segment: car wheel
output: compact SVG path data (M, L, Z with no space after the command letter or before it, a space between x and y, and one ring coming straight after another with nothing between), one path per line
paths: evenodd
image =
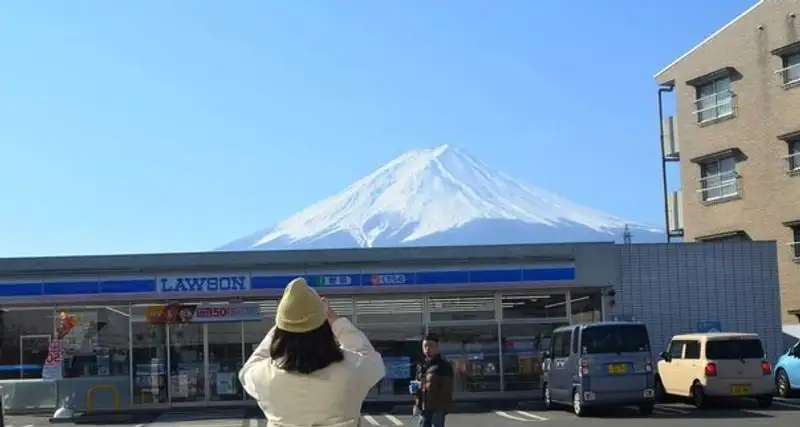
M648 402L650 403L646 403L639 405L639 409L641 414L644 415L651 415L654 411L654 403L652 402Z
M553 407L551 392L549 385L549 384L545 383L543 389L543 398L545 409L552 409Z
M704 409L708 407L708 399L704 392L703 388L701 384L697 383L692 386L690 393L692 398L692 402L696 407L700 409Z
M573 394L572 405L574 414L579 417L582 417L586 415L586 410L583 404L582 405L581 395L579 390L575 390Z
M776 373L776 386L778 393L781 397L786 398L791 397L793 393L792 392L791 385L785 370L781 369Z
M763 396L756 399L758 407L763 409L771 407L773 403L773 396L769 395L765 395L767 396Z

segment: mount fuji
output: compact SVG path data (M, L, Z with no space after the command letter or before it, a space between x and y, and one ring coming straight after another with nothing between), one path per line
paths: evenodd
M412 150L396 158L343 191L311 206L274 226L239 239L217 249L223 251L307 249L331 249L344 248L541 243L604 241L622 241L626 226L633 242L663 242L663 231L593 210L541 189L525 185L479 161L455 147L443 145L432 149Z

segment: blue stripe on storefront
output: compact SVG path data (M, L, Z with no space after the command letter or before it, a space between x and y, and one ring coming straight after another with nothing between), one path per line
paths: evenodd
M556 267L550 268L500 270L448 271L398 273L391 272L356 275L349 274L307 275L303 276L312 286L332 288L387 287L398 286L480 284L497 284L549 282L571 282L575 280L575 267ZM251 289L282 289L296 275L282 275L278 276L251 276ZM382 278L387 280L382 283Z
M99 289L100 293L118 294L123 293L141 293L156 292L156 281L148 279L140 279L138 280L111 280L99 282Z
M543 267L528 269L482 270L462 271L393 272L369 274L346 274L308 275L304 276L313 286L355 290L366 287L382 287L428 285L510 284L519 283L567 283L575 280L575 267ZM116 294L141 294L157 292L156 279L130 279L125 280L75 281L59 281L31 283L0 283L0 297L19 297ZM276 276L252 276L250 280L251 289L281 289L297 275L280 275Z
M6 283L0 284L0 298L5 297L57 296L77 295L120 294L143 293L156 292L156 282L152 279L134 279L129 280L85 281L70 281L27 283Z
M25 283L23 284L0 284L0 297L10 297L33 296L38 296L43 294L43 283Z

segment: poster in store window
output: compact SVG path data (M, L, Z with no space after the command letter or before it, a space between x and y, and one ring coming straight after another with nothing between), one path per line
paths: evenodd
M231 372L218 372L216 375L216 391L218 395L233 395L237 394L235 387L235 373Z
M62 349L60 340L52 340L49 346L48 353L42 372L42 378L47 381L54 381L63 379L62 362Z
M390 379L407 379L411 378L411 361L410 357L384 357L383 359L386 370L386 374L385 378Z

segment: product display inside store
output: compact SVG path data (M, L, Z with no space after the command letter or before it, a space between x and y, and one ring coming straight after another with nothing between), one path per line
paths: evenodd
M463 393L497 391L501 391L500 366L500 357L497 325L478 325L474 326L440 327L430 327L428 331L438 336L441 353L452 363L455 373L455 380L454 389L456 393Z

